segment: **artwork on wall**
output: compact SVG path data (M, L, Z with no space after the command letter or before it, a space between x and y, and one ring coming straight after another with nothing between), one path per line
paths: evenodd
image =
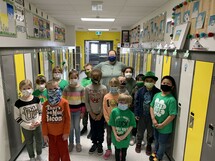
M205 19L205 12L203 12L199 13L199 14L196 21L196 29L200 29L203 28L204 23Z
M57 41L61 42L65 42L65 28L59 26L55 24L54 25L54 40Z
M175 27L174 33L173 36L173 40L175 45L177 49L183 49L187 34L188 34L188 31L190 26L190 22L186 22L188 23L181 24Z
M194 2L192 13L192 18L197 18L198 17L199 9L199 1L195 1L197 2Z
M166 27L166 33L172 33L171 21L168 21Z
M121 47L124 47L129 46L129 30L122 30L121 36L122 34L121 41Z
M174 24L177 25L179 25L181 22L181 13L180 12L176 14L175 15Z
M209 20L208 31L209 32L215 33L215 15L211 15Z
M183 23L186 22L190 21L190 10L189 10L185 12L184 11L183 22Z
M14 4L12 2L8 1L0 1L0 36L4 36L15 37L17 36L16 29L16 22L14 14L15 10L14 8Z

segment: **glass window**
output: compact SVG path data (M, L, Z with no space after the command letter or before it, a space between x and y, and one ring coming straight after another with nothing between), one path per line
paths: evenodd
M98 44L91 44L91 54L98 54Z
M107 44L101 44L101 54L107 54L108 48Z

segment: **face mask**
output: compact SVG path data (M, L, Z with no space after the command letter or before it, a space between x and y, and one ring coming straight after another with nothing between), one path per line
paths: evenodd
M48 90L48 100L49 104L54 105L60 102L62 93L59 87L58 89L50 90Z
M116 56L109 56L108 59L110 62L114 62L116 60Z
M137 87L139 88L144 86L144 82L136 82Z
M132 78L132 73L125 73L125 77L128 78Z
M41 85L37 85L37 89L40 91L43 91L45 88L45 84L39 84Z
M161 90L164 92L168 92L172 90L172 86L165 85L161 85Z
M78 81L78 79L70 79L70 85L75 86L73 85L77 85Z
M90 71L85 71L85 73L88 77L90 73Z
M153 88L154 84L155 83L150 83L146 82L143 84L147 87L146 88L150 89Z
M28 97L32 94L33 90L31 89L27 89L29 90L23 90L21 91L23 96L26 97Z
M61 73L54 73L54 78L57 79L61 79Z
M100 82L100 81L95 79L91 79L92 83L95 84L99 84Z
M118 93L118 87L110 87L110 93L114 94Z
M124 110L123 111L128 109L128 104L126 104L118 103L118 107L120 110Z

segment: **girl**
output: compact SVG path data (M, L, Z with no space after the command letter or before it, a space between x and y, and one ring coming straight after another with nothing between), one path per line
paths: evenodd
M103 113L106 123L108 123L110 118L111 111L116 107L117 107L117 104L119 95L117 91L119 84L119 82L117 78L112 78L109 82L109 86L110 92L104 96L103 105ZM112 129L111 126L107 125L106 129L107 131L107 148L106 152L103 157L105 160L109 158L112 152L111 149L111 133Z
M69 149L70 153L73 149L74 145L74 134L75 132L76 144L76 151L81 153L82 149L80 142L80 118L82 118L84 114L85 110L84 95L84 87L80 86L80 85L78 82L79 75L77 71L73 69L73 70L69 72L69 85L64 89L63 93L63 97L68 100L70 108L71 116L71 129L69 139L70 143L69 145Z
M175 97L173 96L176 84L174 78L170 76L164 76L161 81L161 92L156 94L153 98L153 99L150 105L150 111L152 122L154 127L155 147L155 154L152 154L149 159L152 161L158 160L161 161L165 152L167 143L171 133L172 133L173 129L173 120L175 117L177 113L177 105Z
M136 82L133 78L132 75L133 77L133 68L131 67L125 67L122 72L123 72L124 77L125 75L126 81L126 88L131 96L132 93L132 89L133 90L136 84Z
M41 125L40 127L41 121L41 105L40 100L39 98L32 95L33 90L32 87L32 82L29 80L24 80L20 82L19 87L19 88L22 93L22 95L20 99L19 99L15 102L14 115L15 120L19 123L22 129L23 134L25 138L28 154L30 158L30 161L36 161L35 158L33 143L35 137L36 145L36 149L37 155L36 159L40 161L42 161L42 156L41 158L42 150L42 142Z
M136 126L135 118L133 112L130 111L129 106L131 105L132 101L132 97L129 95L124 94L120 94L118 100L118 108L114 108L111 113L110 118L109 125L112 126L112 131L113 129L112 136L113 140L112 141L115 147L115 157L116 161L125 161L126 159L127 149L129 145L130 137L130 133L132 129L132 128Z
M53 76L53 80L54 80L59 83L59 86L61 90L62 92L63 90L68 84L68 83L66 80L62 79L61 79L63 71L62 68L61 68L58 66L57 66L53 68L52 72Z

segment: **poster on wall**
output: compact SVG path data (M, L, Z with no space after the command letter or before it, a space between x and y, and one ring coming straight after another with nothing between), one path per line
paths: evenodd
M17 36L16 29L16 23L14 13L14 4L8 1L0 1L0 36L4 36L15 37Z
M50 40L50 21L47 20L35 14L34 14L27 10L25 10L25 20L26 26L27 38L39 39Z
M205 19L205 17L206 13L204 12L203 12L199 13L199 14L196 21L196 29L200 29L203 28L204 23Z
M61 42L65 42L65 28L59 26L55 24L54 25L54 40L57 41Z
M199 1L195 1L197 2L194 2L192 13L192 18L197 18L199 11Z
M215 33L215 15L211 15L209 20L208 31L209 32Z

